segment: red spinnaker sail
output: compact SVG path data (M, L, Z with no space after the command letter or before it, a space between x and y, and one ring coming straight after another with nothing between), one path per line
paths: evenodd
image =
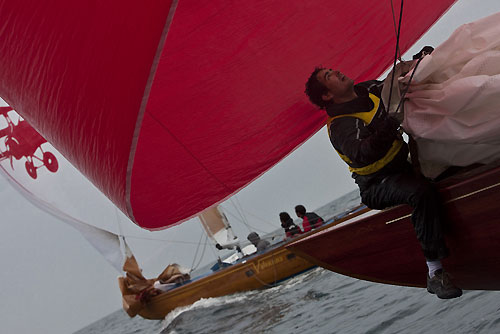
M137 224L148 229L161 229L177 223L222 200L252 181L306 140L324 124L325 114L311 106L303 93L305 81L316 64L337 68L356 80L377 78L393 60L395 44L395 31L390 1L337 0L283 1L167 0L132 1L0 0L0 95L62 153ZM400 49L405 52L455 0L420 0L405 2ZM400 5L395 4L396 21Z

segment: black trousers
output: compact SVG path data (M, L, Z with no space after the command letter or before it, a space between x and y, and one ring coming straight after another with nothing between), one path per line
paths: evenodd
M445 258L449 253L444 241L443 228L443 222L441 210L441 203L438 192L431 183L421 175L416 175L410 167L405 171L387 176L380 182L370 185L364 189L360 189L362 202L372 209L382 209L401 204L408 204L414 208L411 218L417 238L421 245L424 255L427 260L435 260Z

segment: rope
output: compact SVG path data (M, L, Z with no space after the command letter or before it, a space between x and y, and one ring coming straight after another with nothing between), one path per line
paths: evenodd
M391 12L392 10L393 24L396 38L398 35L398 31L396 25L396 21L394 9L393 1L391 0ZM402 60L401 59L401 55L399 47L397 47L398 59Z
M262 222L267 224L272 227L275 228L275 224L254 214L250 212L243 209L246 214L251 216L257 219Z
M393 65L391 80L390 93L389 92L388 106L390 106L392 95L393 84L394 82L395 69L398 57L399 45L400 34L401 26L403 11L403 4L404 0L401 0L401 4L399 20L398 28L396 38L396 47ZM392 0L391 0L391 6L393 9L393 5Z
M233 205L240 216L244 225L246 226L249 232L253 232L252 231L245 218L242 212L241 212L239 207L235 204L234 205L233 197L236 198L238 197L234 196L230 198L230 200Z
M265 231L250 225L251 224L246 223L238 217L227 211L225 212L230 216L234 218L238 221L244 224L247 228L248 229L253 229L250 231L257 231L266 234L271 232L269 232Z
M409 79L406 87L404 91L401 96L401 98L395 111L396 114L399 110L404 100L405 96L408 91L412 80L416 70L418 66L423 58L422 56L417 62L415 65L414 69L413 69ZM390 85L392 86L392 84ZM391 88L392 91L392 87Z
M125 236L123 234L121 227L120 220L118 212L118 210L115 206L116 223L117 221L118 232L119 240L120 250L122 254L123 262L125 262L126 258L125 240Z
M200 244L204 234L206 233L202 232L201 236L200 234L200 239L197 246L191 267L190 274L193 270L194 264L197 256Z
M403 11L403 5L404 0L401 0L401 4L399 20L398 26L396 34L396 52L394 57L394 61L392 71L390 91L389 95L388 104L388 108L391 104L392 93L394 82L395 70L396 64L398 57L399 51L399 47L400 33ZM418 66L423 58L422 56L417 62L413 69L406 87L402 95L395 112L396 113L398 112L404 100L405 96L409 89L410 85L415 73ZM394 26L396 30L395 22L395 18L393 1L391 0L391 6Z
M204 256L207 243L205 242L204 245L203 250L202 250L200 258L197 264L195 265L197 266L192 267L190 272L191 272L197 269L201 262ZM205 240L206 241L208 237L206 234L205 236Z
M210 247L208 248L212 251L212 255L213 254L215 259L218 259L219 257L219 256L215 251L213 248L215 247ZM210 244L213 245L213 243Z

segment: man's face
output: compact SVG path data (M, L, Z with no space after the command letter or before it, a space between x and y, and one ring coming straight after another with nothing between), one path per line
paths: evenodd
M317 73L317 77L318 81L324 85L328 90L327 94L323 95L323 99L326 101L333 99L335 102L335 99L340 99L352 93L354 84L353 80L349 78L339 71L330 69L322 69Z

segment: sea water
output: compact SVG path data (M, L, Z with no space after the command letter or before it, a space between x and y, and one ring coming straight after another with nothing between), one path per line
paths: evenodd
M404 287L373 283L355 279L334 273L320 268L316 268L301 275L292 278L275 287L216 298L203 299L189 306L176 308L161 321L145 320L139 317L130 319L123 310L119 310L80 330L76 334L121 334L144 333L166 334L281 333L311 334L316 333L364 333L368 334L391 333L420 333L424 334L445 333L484 333L491 334L500 333L500 291L465 291L462 297L452 300L441 300L424 289ZM340 213L341 209L360 202L356 191L315 211L322 216L329 217Z

